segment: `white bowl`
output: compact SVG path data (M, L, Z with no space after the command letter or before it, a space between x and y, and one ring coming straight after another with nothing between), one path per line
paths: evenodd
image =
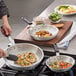
M62 19L63 15L57 12L57 13L61 18L55 21L53 21L50 17L49 20L53 23L59 23ZM48 16L48 17L54 13L55 13L54 11L52 14L51 12Z
M57 27L53 25L49 25L45 24L46 25L41 25L35 26L31 28L28 29L28 31L30 35L33 39L41 41L50 40L54 38L58 33L59 31ZM52 36L46 37L39 37L35 35L36 33L36 32L40 31L43 30L47 31L52 34Z
M60 19L56 21L52 21L51 19L49 20L53 23L58 23L62 20Z

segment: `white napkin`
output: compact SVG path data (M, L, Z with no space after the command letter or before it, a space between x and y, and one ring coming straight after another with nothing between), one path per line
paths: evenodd
M65 49L67 49L69 45L70 40L75 36L76 36L76 22L73 22L71 29L68 35L62 40L58 43L57 44L58 48Z

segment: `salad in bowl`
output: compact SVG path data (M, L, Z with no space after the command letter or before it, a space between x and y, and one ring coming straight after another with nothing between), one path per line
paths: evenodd
M50 13L48 17L51 21L51 22L56 23L60 22L62 18L62 15L57 12L52 12L54 13Z

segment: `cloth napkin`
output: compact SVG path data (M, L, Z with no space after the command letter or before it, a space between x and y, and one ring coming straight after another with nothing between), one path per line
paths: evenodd
M63 49L67 49L69 45L70 41L71 39L72 41L72 38L76 36L76 22L73 22L72 26L68 35L66 36L65 37L65 38L58 43L57 44L58 48Z

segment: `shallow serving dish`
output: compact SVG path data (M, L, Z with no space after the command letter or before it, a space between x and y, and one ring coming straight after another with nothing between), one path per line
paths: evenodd
M71 15L76 14L76 5L65 4L57 6L54 10L56 11L54 12L57 12L63 15ZM58 9L62 6L66 6L65 7L67 6L72 7L70 12L70 9L69 12L68 13L64 13ZM66 8L65 12L67 12L68 10Z
M28 32L33 39L41 41L50 40L54 38L58 33L59 31L57 27L53 25L49 25L45 24L46 25L41 25L35 26L31 28L28 29ZM40 31L43 30L47 31L52 34L52 36L46 37L39 37L35 35L36 33L36 32Z

